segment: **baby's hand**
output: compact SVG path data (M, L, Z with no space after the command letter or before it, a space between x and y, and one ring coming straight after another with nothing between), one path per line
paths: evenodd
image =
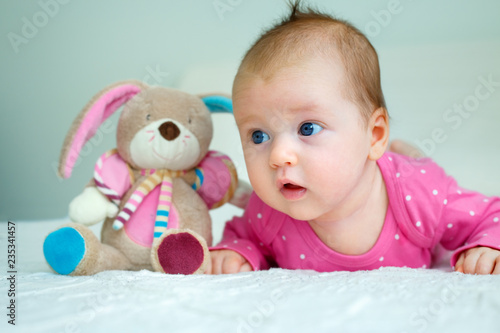
M500 274L500 251L487 247L474 247L476 248L471 248L461 253L459 257L455 266L455 271L470 274Z
M211 259L210 264L205 274L229 274L241 272L245 272L252 271L252 268L248 262L243 256L236 252L232 250L214 250L210 251Z

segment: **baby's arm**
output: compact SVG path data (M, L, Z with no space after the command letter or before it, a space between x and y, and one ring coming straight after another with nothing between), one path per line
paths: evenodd
M455 270L459 272L470 274L500 274L500 251L487 247L481 247L477 247L471 248L461 253L458 258L457 262L455 265Z
M268 207L253 193L250 198L244 213L242 217L235 217L225 225L222 241L218 244L210 249L212 255L211 262L212 266L208 272L212 274L231 273L244 271L268 269L274 260L267 242L262 240L269 226L267 225L271 219L269 213L270 208Z
M500 225L499 221L500 215L500 197L487 197L479 193L459 188L454 181L446 197L447 203L444 207L440 229L444 231L441 237L441 243L444 247L454 251L452 257L452 264L456 271L469 274L500 274Z
M423 159L409 162L405 177L402 172L395 175L399 185L405 207L400 217L401 226L417 245L430 249L440 243L448 250L453 251L450 263L457 271L468 273L498 273L500 268L500 197L493 196L489 197L477 192L468 190L458 186L456 180L447 175L445 171L430 159ZM398 171L403 170L400 164L393 163Z

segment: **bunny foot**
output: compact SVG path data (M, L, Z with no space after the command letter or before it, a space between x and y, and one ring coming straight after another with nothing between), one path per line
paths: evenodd
M85 226L75 223L71 223L60 228L48 235L44 241L43 250L47 262L58 274L75 276L86 275L92 275L105 270L120 270L133 269L132 265L122 252L111 246L101 243L92 231Z
M63 275L68 275L74 272L82 261L86 251L85 240L81 233L74 228L67 226L68 227L63 227L53 232L46 237L43 246L43 251L47 262L52 268L56 272Z
M190 230L169 230L162 235L157 242L157 245L152 247L152 265L155 270L169 274L197 274L204 273L208 265L209 253L205 240Z

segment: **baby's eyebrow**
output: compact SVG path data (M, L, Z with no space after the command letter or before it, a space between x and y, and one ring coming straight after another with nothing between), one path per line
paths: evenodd
M314 102L309 102L311 103L298 104L291 107L290 106L290 111L296 112L305 111L317 111L319 108L318 104Z
M246 124L250 122L254 122L258 120L259 119L256 115L252 114L250 114L243 117L237 121L238 126L240 126Z

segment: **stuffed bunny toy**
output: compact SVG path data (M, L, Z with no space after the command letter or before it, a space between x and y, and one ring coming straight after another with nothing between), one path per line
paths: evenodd
M242 208L250 191L244 190L233 199L238 183L235 167L227 156L208 150L213 131L210 111L221 112L232 112L231 100L227 97L214 95L200 97L166 87L150 87L139 81L122 81L107 87L95 95L75 119L66 137L61 154L58 173L68 179L81 149L108 117L123 105L117 128L117 148L102 155L96 163L94 177L84 191L69 204L69 216L73 223L61 227L46 237L43 248L46 261L57 273L69 275L90 275L106 270L135 270L146 269L173 274L186 274L205 273L209 260L209 247L212 241L210 216L208 210L231 200ZM101 242L87 226L102 221Z

